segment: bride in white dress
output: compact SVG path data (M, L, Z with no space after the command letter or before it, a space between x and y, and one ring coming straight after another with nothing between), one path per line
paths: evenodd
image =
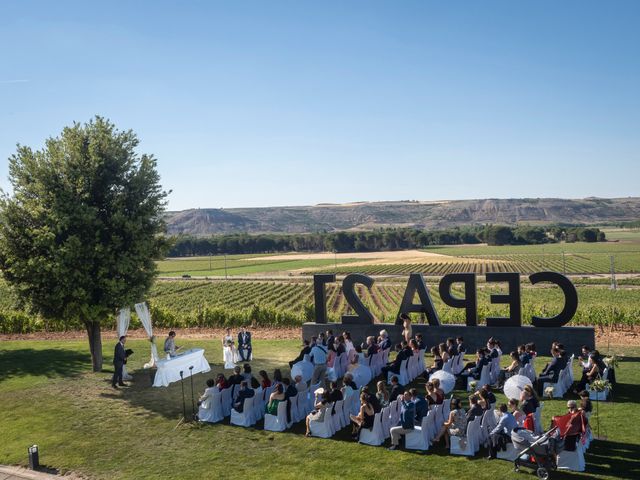
M233 336L231 334L231 329L227 329L226 334L222 339L224 368L227 369L233 369L235 366L235 364L238 360L238 355L237 351L235 347Z

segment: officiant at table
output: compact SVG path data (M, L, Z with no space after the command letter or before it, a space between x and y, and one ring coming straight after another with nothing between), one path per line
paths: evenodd
M251 333L242 326L238 335L238 351L240 358L240 360L244 362L252 360L252 354Z

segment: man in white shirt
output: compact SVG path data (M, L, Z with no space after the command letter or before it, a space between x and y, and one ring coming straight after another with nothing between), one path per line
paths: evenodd
M313 346L311 350L310 357L311 361L314 365L314 369L311 381L311 385L315 385L324 380L326 373L327 367L326 363L327 359L327 349L318 341L317 337L312 337Z

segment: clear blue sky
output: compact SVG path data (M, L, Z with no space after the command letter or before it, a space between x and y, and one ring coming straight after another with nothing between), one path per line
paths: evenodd
M59 133L64 126L99 114L113 120L119 128L136 130L141 140L141 151L156 155L164 187L172 190L169 208L293 205L371 200L531 197L639 196L640 186L640 1L363 1L91 2L2 0L0 12L0 187L7 190L7 159L18 143L40 148L45 138Z

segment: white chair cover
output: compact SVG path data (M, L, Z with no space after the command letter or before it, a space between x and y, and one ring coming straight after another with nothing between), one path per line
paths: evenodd
M426 451L429 449L430 441L428 437L428 415L423 418L420 426L416 426L413 431L406 434L405 439L405 448L415 450L422 450Z
M264 430L273 431L282 431L286 430L287 426L287 414L286 416L287 403L286 401L282 401L278 403L277 415L265 414L264 426Z
M144 369L154 367L159 359L157 349L155 342L155 338L153 335L152 322L149 310L147 306L146 302L135 304L135 309L138 316L146 332L151 343L151 357L149 362L144 365Z
M230 421L231 424L246 427L250 427L254 422L254 413L253 411L254 397L246 398L243 403L243 411L241 414L234 409L231 410L231 414Z
M203 401L199 408L198 415L198 419L202 422L215 423L223 420L224 416L222 411L221 394L217 387L213 386L211 389L210 396Z
M359 438L359 442L365 444L375 446L381 445L384 441L384 435L382 429L382 425L381 421L382 419L381 412L377 412L374 417L374 423L372 429L370 430L366 428L361 429Z

